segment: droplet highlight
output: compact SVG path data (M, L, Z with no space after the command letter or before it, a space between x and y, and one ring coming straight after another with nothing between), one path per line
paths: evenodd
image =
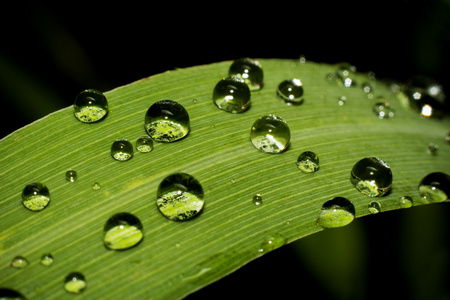
M253 125L251 129L250 136L251 141L255 148L263 152L275 154L280 153L287 149L290 141L290 130L286 122L281 118L272 114L264 116L256 120Z
M253 196L252 201L254 205L259 206L263 204L263 198L261 194L257 194Z
M255 91L260 90L263 86L263 78L264 78L262 66L257 60L248 58L240 58L242 59L235 60L232 64L229 69L228 76L233 77L237 77L243 79L248 86L251 91Z
M77 172L74 170L71 169L66 172L65 177L68 182L75 182L78 176Z
M291 106L300 105L304 100L303 96L304 92L303 86L301 81L298 79L294 78L294 79L285 80L283 81L278 85L277 94L280 98L284 100L287 105Z
M122 250L130 248L136 246L143 238L143 226L140 220L134 215L126 212L121 212L123 213L118 213L109 218L105 224L103 232L104 232L103 240L105 247L111 250Z
M41 265L45 266L49 266L54 263L54 259L52 255L53 254L47 253L41 256L41 260L40 261Z
M442 202L448 200L450 195L450 175L440 172L435 172L427 175L420 182L418 187L420 195L428 202L431 203Z
M139 152L143 153L147 153L152 151L153 149L153 140L148 136L140 136L136 141L136 148Z
M111 147L111 155L115 160L123 162L123 161L127 161L133 157L134 152L132 144L127 140L125 139L119 139L115 141L114 141Z
M158 187L156 204L160 212L167 218L174 221L184 221L192 218L198 215L202 211L204 204L204 193L201 184L191 175L184 173L175 173L164 178Z
M105 118L108 112L108 102L106 98L103 93L94 89L87 89L78 94L73 105L75 117L81 122L86 123L92 123L97 122Z
M44 209L48 205L50 201L50 194L48 188L44 184L40 183L32 183L27 185L24 189L22 193L22 204L28 209L32 211L40 211Z
M350 224L354 220L355 216L355 209L353 203L349 200L343 197L336 197L328 201L323 204L318 217L317 221L317 225L326 228L336 228L344 226Z
M28 260L25 257L21 256L17 256L13 258L10 264L11 266L12 267L20 269L22 269L28 266L29 264Z
M182 139L190 132L190 123L189 114L183 106L177 102L170 100L163 100L155 103L147 110L145 117L145 129L153 141L169 143Z
M307 173L312 173L318 171L319 167L319 158L314 152L310 151L305 151L300 154L297 160L297 166L302 172Z
M67 292L74 294L79 294L86 289L87 286L87 282L84 275L78 272L72 272L66 276L64 280L64 287Z
M360 160L354 165L351 171L351 182L361 193L370 197L379 197L385 195L391 188L393 176L389 165L381 159L376 157L368 157Z
M214 89L212 98L215 104L219 109L232 113L240 113L246 111L249 107L251 103L251 94L250 90L248 86L243 79L235 77L227 77L218 82Z

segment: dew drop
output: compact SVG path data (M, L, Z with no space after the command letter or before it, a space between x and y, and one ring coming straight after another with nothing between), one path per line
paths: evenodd
M285 80L283 81L278 85L277 94L280 98L284 100L287 105L291 106L298 105L302 103L304 99L303 98L304 88L303 90L302 82L298 79L291 79L289 80Z
M421 116L429 118L427 117L439 118L443 116L445 99L446 97L442 85L433 79L428 77L422 76L416 76L409 81L403 88L403 92L407 95L411 107L419 112Z
M356 83L354 79L354 76L356 72L356 67L348 63L340 63L336 72L336 76L340 82L344 87L351 87L356 85Z
M148 136L140 136L136 141L136 148L139 152L143 153L147 153L152 151L153 149L153 140Z
M450 132L448 133L447 134L445 138L446 143L450 144Z
M212 98L217 107L225 111L232 113L239 113L243 112L248 109L251 103L251 94L250 90L248 86L243 79L235 77L227 77L218 82L214 89Z
M190 132L190 121L189 116L185 108L177 102L170 100L163 100L154 103L147 111L145 117L145 128L149 136L156 142L173 142L183 138Z
M22 193L22 204L28 209L34 211L40 211L44 209L48 205L50 201L50 195L49 191L47 187L41 183L32 183L27 185L24 189Z
M262 194L256 194L255 196L254 194L252 201L254 205L259 206L263 204L263 199L261 195Z
M87 283L85 278L84 275L78 272L72 272L66 276L64 282L64 287L67 292L75 294L78 294L85 290L87 286Z
M318 217L317 221L317 225L326 228L334 228L341 227L347 225L353 221L355 217L355 210L354 206L351 201L345 198L341 197L336 197L328 201L323 204Z
M373 86L368 83L363 83L362 86L363 91L367 94L369 94L373 92Z
M255 148L263 152L268 153L280 153L288 148L290 137L290 130L286 122L281 118L271 114L270 115L264 116L256 120L253 125L251 129L250 138Z
M391 108L389 103L387 102L378 102L374 104L373 108L373 112L377 115L379 119L388 119L394 117L395 113L395 110Z
M258 249L258 252L262 253L266 253L276 249L286 244L287 242L287 238L280 234L276 233L270 233L272 234L268 234L260 245Z
M49 265L53 264L54 260L53 256L49 253L47 253L41 256L41 260L40 261L41 265L46 266L51 266Z
M94 182L96 183L93 183L92 189L95 190L99 190L101 187L99 183L98 182Z
M437 144L431 143L430 143L427 148L427 153L432 155L436 155L438 151L438 147L439 148Z
M4 288L0 288L0 299L3 300L24 300L26 299L23 295L16 291L11 289Z
M242 59L235 60L232 64L229 69L228 76L233 77L237 77L243 79L248 86L251 91L256 91L261 89L263 85L263 72L261 64L257 60L248 58L240 58Z
M342 106L345 105L346 101L347 101L347 97L345 96L341 96L340 98L339 96L337 103L338 101L338 105Z
M190 219L200 213L204 205L204 199L203 201L204 193L202 187L196 179L190 175L185 173L175 173L164 178L158 187L156 204L161 213L167 218L174 221L182 221Z
M418 187L419 188L419 192L424 199L431 203L436 202L442 202L448 200L450 195L450 175L440 172L435 172L429 174L422 179Z
M141 221L137 217L130 213L122 212L123 213L118 213L109 218L105 224L104 229L103 241L106 248L113 250L122 250L130 248L138 244L143 238L143 227Z
M103 93L94 89L87 89L78 94L73 105L75 117L80 121L84 123L93 123L101 120L107 115L108 111L108 103L106 98Z
M306 57L303 55L302 54L299 58L299 63L301 64L305 64L306 62Z
M29 264L28 260L25 257L21 256L18 256L14 257L10 264L11 266L12 267L20 269L22 269L28 266Z
M393 178L391 170L388 164L379 158L375 157L368 157L362 159L355 164L352 169L351 174L351 182L361 193L371 197L383 196L390 190L392 183L392 178Z
M408 196L404 196L400 198L398 202L398 206L401 208L409 208L413 206L413 201L412 197Z
M371 214L376 214L380 212L381 210L381 205L380 203L376 201L373 201L369 203L368 208L368 209Z
M306 152L301 153L298 158L297 161L297 165L299 169L305 173L311 173L316 172L319 168L319 158L314 152L308 151L304 151Z
M111 155L115 160L120 161L127 161L132 158L133 154L134 153L132 144L127 140L125 139L119 139L115 141L114 141L111 147Z
M75 182L75 181L77 178L77 172L74 170L71 169L67 171L65 175L66 180L70 182Z

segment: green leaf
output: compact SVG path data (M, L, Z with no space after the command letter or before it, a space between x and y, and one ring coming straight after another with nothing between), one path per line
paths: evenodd
M73 271L83 273L88 287L81 293L88 299L165 299L180 298L230 273L256 258L285 244L322 230L316 223L322 204L336 196L348 198L354 204L357 218L369 214L368 205L374 199L380 203L382 212L399 209L398 202L403 195L411 196L417 205L422 204L417 185L424 176L432 172L448 172L450 168L450 148L444 140L450 124L448 119L427 119L410 109L402 94L395 94L383 83L372 80L374 98L370 99L359 85L347 88L328 81L327 74L336 72L336 66L290 60L260 59L265 73L263 90L252 92L252 107L244 113L231 114L218 109L211 100L213 89L217 82L227 75L231 61L172 71L149 77L105 93L111 110L105 120L92 124L83 124L74 118L72 107L65 108L20 129L1 140L0 177L1 189L0 286L17 290L30 299L68 299L73 296L64 290L63 279ZM110 155L111 144L117 139L127 139L132 142L145 133L143 124L145 112L155 102L166 98L183 104L190 116L192 130L185 139L172 143L156 143L151 153L136 153L128 162L116 162ZM188 173L201 182L205 195L205 206L199 217L183 222L167 220L156 207L157 186L167 176L176 172ZM377 198L368 198L357 191L350 182L350 170L357 161L368 156L380 157L390 165L394 178L392 190L388 195ZM255 149L249 139L250 129L255 119L268 114L274 114L284 119L291 129L291 143L288 150L280 154L266 154ZM108 250L103 244L103 226L112 215L121 212L131 213L141 220L144 230L144 239L136 247L121 251ZM28 211L21 203L21 191L30 182L41 182L49 188L51 199L49 206L39 212ZM276 94L277 85L284 79L300 78L305 90L304 103L298 106L287 106ZM320 170L306 175L296 167L297 156L304 151L313 151L320 157ZM395 118L379 119L371 110L378 96L383 96L396 111ZM30 264L24 269L15 269L8 265L17 254L26 257ZM55 260L48 268L40 264L40 256L50 252ZM70 169L78 171L78 179L74 182L65 181L65 172ZM426 152L429 142L439 145L436 156ZM255 194L262 194L263 205L254 205L252 199ZM356 74L357 83L370 81L366 74ZM337 105L340 96L348 97L344 106ZM92 189L95 182L100 184L101 189Z

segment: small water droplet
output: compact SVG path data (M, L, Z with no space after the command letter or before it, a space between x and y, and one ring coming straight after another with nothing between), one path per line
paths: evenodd
M257 60L248 58L240 58L242 59L235 60L230 67L228 74L228 76L233 77L237 77L243 79L248 86L251 91L255 91L261 89L263 85L263 72L261 64Z
M48 205L50 201L50 195L49 191L47 187L41 183L32 183L27 185L24 189L22 193L22 204L28 209L34 211L40 211L44 209Z
M143 153L147 153L152 151L153 149L153 140L148 136L140 136L136 141L136 148L139 152Z
M23 295L16 291L11 289L4 288L0 288L0 299L3 300L24 300L26 299Z
M363 91L367 94L368 94L373 92L373 86L371 84L367 83L363 83L362 86Z
M431 203L436 202L442 202L448 200L450 195L450 175L440 172L435 172L429 174L422 179L418 187L419 188L419 192L423 198L427 201Z
M258 252L262 253L266 253L276 249L286 244L287 242L287 238L282 235L278 233L270 233L272 234L268 234L260 245L259 249L258 247Z
M412 207L414 202L413 201L412 197L408 196L404 196L399 199L398 204L400 208L408 208Z
M408 83L403 86L403 91L407 96L409 100L411 107L419 112L421 116L426 117L433 117L439 118L443 116L445 99L446 97L442 85L435 80L431 78L424 76L414 76Z
M143 238L143 227L141 221L137 217L130 213L122 212L123 213L118 213L109 218L105 224L104 228L104 232L103 241L106 248L113 250L122 250L130 248L138 244Z
M98 182L94 182L96 183L93 183L92 189L95 190L99 190L101 187L99 183Z
M341 85L342 83L344 87L351 87L356 85L356 83L354 79L354 76L356 72L356 67L348 63L340 63L336 72L336 76L340 82Z
M74 170L71 169L67 171L65 175L66 180L70 182L74 182L77 178L77 172Z
M149 136L156 142L173 142L183 138L190 132L190 121L189 114L183 106L177 102L170 100L164 100L154 103L147 111L145 117L145 128Z
M302 54L299 58L299 63L301 64L305 64L306 62L306 57L303 55Z
M85 290L87 286L87 283L85 278L84 275L78 272L72 272L66 276L64 282L64 287L67 292L75 294L78 294Z
M388 119L394 117L395 113L395 110L391 108L389 103L387 102L378 102L374 104L373 108L373 112L377 115L379 119Z
M342 106L345 105L346 101L347 101L347 97L345 96L340 96L338 99L338 105Z
M319 168L319 158L314 152L308 151L304 151L306 152L301 153L298 158L297 161L297 165L299 169L305 173L311 173L316 172Z
M373 201L369 203L368 208L368 209L371 214L376 214L380 212L381 210L381 205L380 203L376 201Z
M393 178L391 170L388 164L379 158L375 157L368 157L362 159L355 164L352 169L351 174L351 182L361 193L366 195L370 197L377 197L385 195L390 189L392 184L392 178Z
M326 228L334 228L341 227L347 225L353 221L355 217L355 210L354 206L351 201L345 198L341 197L336 197L324 203L320 211L317 221L317 225Z
M132 158L134 152L132 144L127 140L125 139L119 139L115 141L114 141L111 147L111 153L112 157L118 161L126 161Z
M196 179L190 175L185 173L176 173L166 177L160 184L158 188L156 204L161 213L167 218L174 221L182 221L187 220L199 214L204 205L204 199L203 201L204 193L202 187Z
M286 104L292 106L301 104L304 101L303 96L304 90L302 84L302 82L298 79L293 78L295 79L285 80L283 81L278 85L277 94L280 98L284 100Z
M262 194L257 194L255 195L254 195L252 200L253 204L256 204L254 205L259 206L263 204L263 199L261 195Z
M437 144L431 143L430 143L427 148L427 153L432 155L436 155L438 151L439 146Z
M10 264L11 266L12 267L20 269L22 269L28 266L29 264L28 260L25 257L21 256L18 256L14 257Z
M74 114L76 118L80 121L84 123L92 123L97 122L101 120L107 115L108 111L108 103L106 98L103 93L94 89L88 89L81 92L76 98L73 106L74 110Z
M47 253L41 256L41 258L40 263L44 266L49 266L54 262L54 258L53 257L50 253Z
M255 121L251 129L250 138L255 148L263 152L268 153L280 153L288 148L290 137L290 130L286 122L281 118L271 114L260 118Z
M227 77L218 82L214 89L212 98L217 107L225 111L232 113L239 113L243 112L248 109L251 103L251 95L250 90L248 86L243 79L235 77Z

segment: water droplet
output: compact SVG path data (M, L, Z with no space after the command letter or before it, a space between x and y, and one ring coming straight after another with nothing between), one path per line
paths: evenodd
M380 203L376 201L373 201L369 203L368 208L368 209L371 214L376 214L380 212L381 210L381 205Z
M139 152L143 153L147 153L152 151L153 149L153 140L148 136L140 136L136 141L136 148Z
M24 300L26 299L23 295L16 291L11 289L4 288L0 288L0 299L3 300Z
M78 272L72 272L66 276L64 282L64 287L66 291L70 293L77 294L81 293L82 291L86 289L87 285L86 279L85 279L84 275Z
M252 200L253 204L256 204L254 205L258 206L263 204L263 199L261 195L262 194L257 194L255 195L254 195Z
M363 91L367 94L369 94L373 92L373 86L368 83L363 83L362 86Z
M354 79L354 76L356 72L356 67L348 63L340 63L336 72L336 75L340 82L345 87L351 87L356 85L356 83Z
M351 182L361 193L371 197L383 196L390 190L392 183L392 178L393 178L391 170L388 164L379 158L375 157L368 157L362 159L355 164L352 169L351 174Z
M281 118L271 114L260 118L255 121L251 129L250 139L254 146L259 150L263 152L270 153L279 153L283 151L288 147L290 139L290 130L286 122Z
M99 121L103 119L107 115L108 111L108 103L106 98L103 93L93 89L87 89L80 93L76 98L73 106L74 108L74 114L76 118L80 121L84 123L91 123Z
M173 142L183 138L190 132L190 121L189 116L185 108L177 102L170 100L163 100L154 103L147 111L145 117L145 128L149 136L156 142Z
M404 196L399 199L398 204L400 208L409 208L413 206L413 201L412 197L408 196Z
M197 215L202 209L204 205L204 201L203 199L204 195L203 190L199 182L195 178L188 174L184 173L176 173L166 177L159 185L157 195L157 206L162 214L167 218L174 221L182 221L187 220Z
M41 258L40 263L44 266L49 266L54 262L54 258L53 257L50 253L47 253L41 256Z
M95 182L92 187L93 190L99 190L101 187L99 183L97 182Z
M263 72L261 64L256 60L248 58L240 58L242 59L235 60L230 67L228 75L231 77L234 76L243 79L248 86L251 91L255 91L261 89L263 85Z
M314 152L308 151L304 151L306 152L301 153L298 158L297 161L297 165L299 169L305 173L311 173L316 172L319 168L319 158Z
M320 211L319 216L317 220L317 225L326 228L334 228L341 227L347 225L353 221L355 217L355 210L354 206L351 201L345 198L341 197L336 197L324 203Z
M12 267L22 269L28 266L29 264L28 260L25 257L21 256L17 256L15 257L14 257L10 264L11 266Z
M50 194L48 188L44 185L40 183L32 183L27 185L24 189L22 193L22 204L28 209L34 211L40 211L44 209L48 205L50 201Z
M123 213L118 213L109 218L105 224L104 229L104 234L103 239L105 247L112 250L122 250L130 248L138 244L143 238L143 227L141 221L137 217L130 213L122 212Z
M450 175L440 172L434 172L436 173L431 173L424 177L421 181L419 185L419 192L423 198L430 202L442 202L448 200L450 195Z
M258 252L265 253L269 252L278 248L286 244L287 242L287 238L278 233L274 233L266 236L264 240L258 249Z
M70 182L74 182L77 178L77 172L74 170L71 169L67 171L65 175L66 180Z
M134 152L132 144L127 140L125 139L119 139L115 141L114 141L111 147L111 154L113 158L119 161L126 161L132 158Z
M448 133L447 134L445 138L445 140L449 145L450 143L450 132Z
M431 154L432 155L436 155L438 151L438 147L439 148L437 144L431 143L430 143L427 148L427 153Z
M380 119L386 119L394 117L395 113L395 110L391 108L389 103L387 102L376 102L373 107L373 111L379 118Z
M409 100L411 107L416 110L419 111L421 116L426 117L434 117L439 118L443 116L445 99L446 97L442 85L433 79L425 76L416 76L403 86L403 91L407 96Z
M347 99L347 98L346 96L342 96L338 98L338 105L342 106L346 103Z
M302 54L299 58L299 63L302 64L306 63L306 57L303 55Z
M302 82L298 79L291 79L289 80L285 80L278 85L277 94L277 95L285 101L285 103L291 106L298 105L302 103L304 99L303 100L303 95L304 91L303 89Z
M227 77L218 82L214 89L212 98L217 107L225 111L232 113L239 113L243 112L248 109L251 103L251 95L250 90L248 86L243 79L235 77Z

